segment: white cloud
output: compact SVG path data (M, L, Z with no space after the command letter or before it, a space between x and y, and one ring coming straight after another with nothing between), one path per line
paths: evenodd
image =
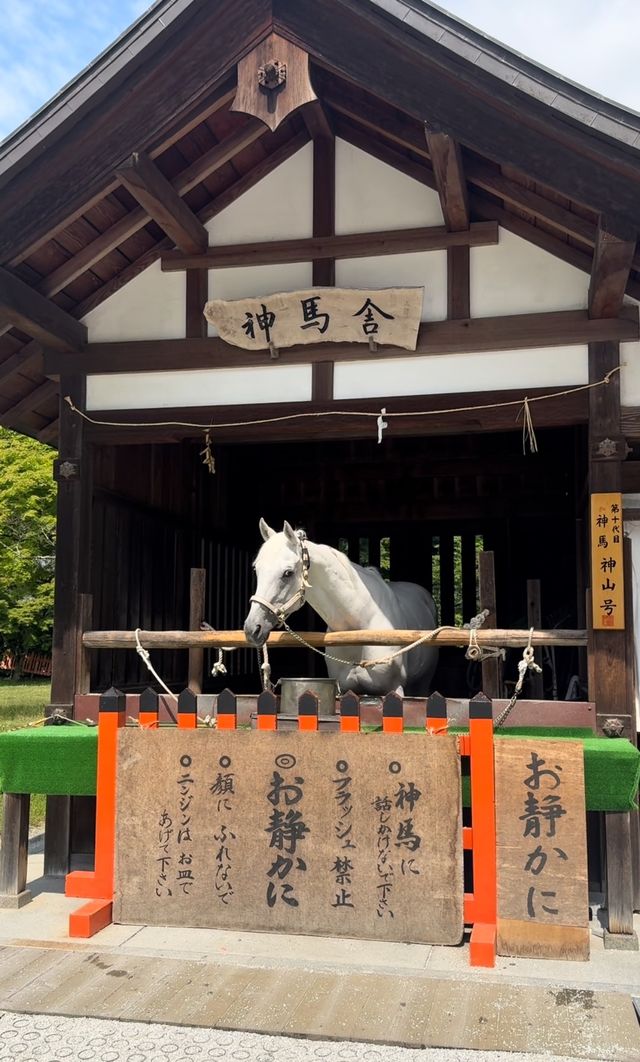
M148 0L92 0L82 3L77 0L15 0L2 5L2 35L0 39L0 140L7 136L75 76L149 6Z

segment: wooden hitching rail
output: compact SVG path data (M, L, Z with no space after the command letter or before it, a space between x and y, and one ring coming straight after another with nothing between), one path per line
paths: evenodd
M463 848L472 852L473 891L464 897L464 922L472 927L470 942L470 966L495 966L497 893L493 719L491 701L481 693L469 701L469 732L458 737L460 755L470 758L470 769L472 825L463 829ZM99 698L95 867L93 872L75 871L66 876L65 895L85 899L90 900L69 917L70 937L89 938L112 922L116 815L117 732L126 724L125 695L112 688ZM426 701L425 728L435 737L446 732L448 725L446 699L435 692ZM404 700L396 694L388 694L383 701L382 728L384 733L401 733L404 729ZM276 731L278 724L278 700L273 693L263 692L257 700L257 730ZM341 698L340 731L346 734L360 733L360 700L354 693L347 693ZM237 729L237 699L231 691L225 689L217 698L217 728L221 730ZM305 731L318 731L318 699L308 691L298 699L298 729ZM141 693L138 722L141 727L157 727L159 719L159 696L152 689ZM178 697L178 727L184 729L197 728L197 696L186 689Z

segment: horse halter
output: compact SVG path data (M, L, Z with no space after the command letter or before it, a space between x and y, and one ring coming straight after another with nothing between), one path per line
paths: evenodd
M305 531L300 529L295 532L299 545L299 554L302 564L302 581L301 585L294 595L281 606L277 607L257 595L253 595L250 599L250 603L258 603L274 615L280 627L297 604L303 605L306 599L306 590L311 587L308 578L310 566L310 560L308 548L306 544L307 538Z

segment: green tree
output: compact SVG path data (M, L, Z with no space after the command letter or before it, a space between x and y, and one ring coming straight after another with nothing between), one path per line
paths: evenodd
M52 474L54 451L34 440L0 427L0 648L8 648L17 653L27 649L50 651L53 617L56 489Z

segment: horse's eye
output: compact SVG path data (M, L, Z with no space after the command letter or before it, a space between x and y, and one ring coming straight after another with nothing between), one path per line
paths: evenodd
M293 573L293 569L285 569L283 573L283 578L287 579L292 577Z

